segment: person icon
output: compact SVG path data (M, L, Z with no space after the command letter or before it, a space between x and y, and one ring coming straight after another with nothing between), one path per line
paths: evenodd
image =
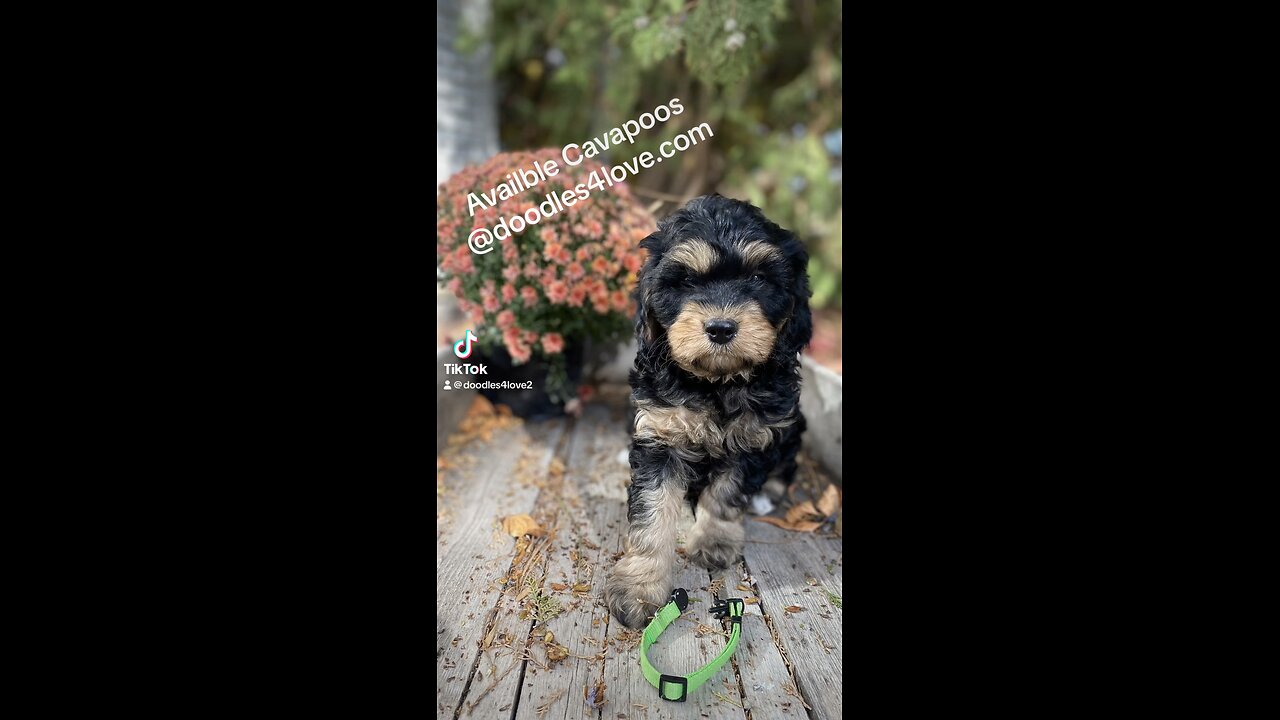
M447 380L445 380L443 389L446 390L451 390L451 383Z

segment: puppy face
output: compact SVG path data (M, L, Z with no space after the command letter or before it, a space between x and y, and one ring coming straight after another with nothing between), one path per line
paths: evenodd
M665 337L672 360L684 371L705 379L716 380L749 375L752 368L769 360L776 353L796 353L809 338L807 266L807 254L794 236L767 220L756 207L715 195L694 200L662 223L658 231L641 244L651 252L641 275L639 288L641 316L636 326L643 342ZM800 336L786 332L790 323L799 323Z

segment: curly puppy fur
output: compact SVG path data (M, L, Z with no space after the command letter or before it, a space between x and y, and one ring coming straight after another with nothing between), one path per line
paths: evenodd
M725 568L740 558L744 540L743 516L750 497L765 488L775 494L793 479L805 420L799 410L799 354L812 335L806 251L800 242L748 203L713 195L695 199L661 223L658 230L640 244L650 252L636 289L638 354L630 377L634 414L626 553L610 574L604 596L612 614L628 627L639 629L671 593L677 523L685 501L693 505L695 520L685 551L692 562L713 569Z

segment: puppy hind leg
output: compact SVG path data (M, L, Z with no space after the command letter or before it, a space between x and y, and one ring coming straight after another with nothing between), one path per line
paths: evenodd
M690 533L686 547L686 556L694 563L712 570L725 569L741 558L745 539L743 519L748 498L743 493L741 479L736 468L719 472L699 497L695 511L695 523Z
M780 454L778 463L770 473L762 489L762 495L773 504L779 503L785 496L796 475L797 467L796 457L801 447L801 436L807 425L804 415L800 415L795 423L789 427L780 440L778 447Z

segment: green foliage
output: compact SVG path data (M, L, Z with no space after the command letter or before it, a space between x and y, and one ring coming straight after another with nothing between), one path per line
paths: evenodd
M666 0L633 0L614 19L611 38L618 46L628 48L640 70L648 70L683 49L685 64L694 75L706 82L724 84L739 82L746 78L752 65L759 63L764 50L774 42L773 28L776 20L785 15L782 0L705 0L691 4L691 10L681 2Z
M678 96L687 112L639 135L633 145L613 149L602 159L607 163L623 162L704 121L715 131L712 140L644 172L634 183L640 196L685 196L713 191L754 201L774 220L797 233L810 250L815 306L838 305L841 291L841 159L822 139L842 127L842 9L840 3L823 0L622 0L583 3L578 0L545 0L532 7L524 0L493 0L493 25L486 36L492 41L500 98L501 138L505 148L560 146L594 137Z
M730 157L754 155L756 159L749 167L744 156L741 171L731 162L732 171L727 178L752 203L767 210L770 218L783 227L795 229L810 249L810 277L813 294L812 303L819 308L839 299L841 276L842 214L839 184L831 178L825 150L818 138L808 135L798 139L785 135L772 135L750 150L731 151Z
M563 605L552 596L545 594L543 590L538 587L538 581L530 576L526 581L526 586L532 593L526 607L528 614L532 616L536 624L543 625L563 612Z
M697 3L689 14L686 32L690 40L686 45L685 62L696 76L720 83L735 83L744 80L765 50L774 43L773 28L775 20L784 16L784 4L779 0L716 0Z

